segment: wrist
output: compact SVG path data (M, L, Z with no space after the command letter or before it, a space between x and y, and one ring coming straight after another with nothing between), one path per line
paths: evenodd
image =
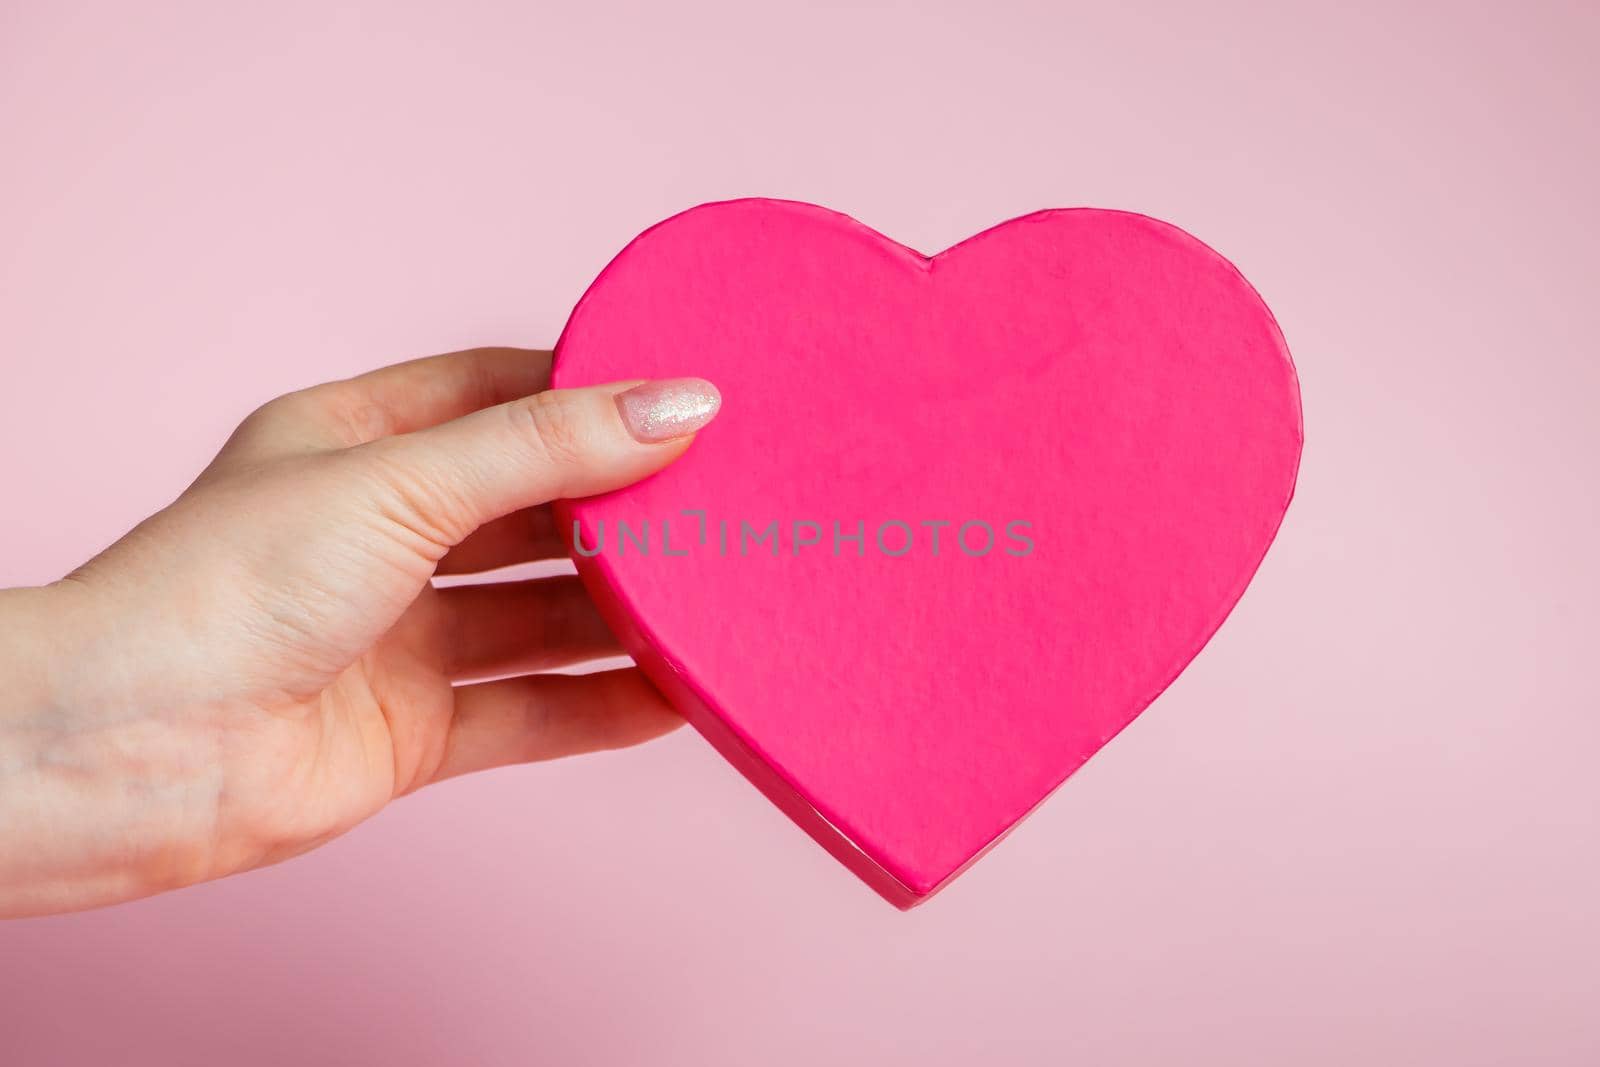
M192 861L196 809L193 754L157 716L122 697L129 672L113 658L94 591L72 580L44 587L0 591L0 812L0 916L66 911L124 900L196 880Z

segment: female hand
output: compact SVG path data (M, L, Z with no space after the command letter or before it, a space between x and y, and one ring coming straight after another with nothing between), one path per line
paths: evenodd
M279 861L332 839L400 795L444 778L485 768L637 743L673 728L680 720L635 669L576 676L530 673L620 652L574 576L435 589L432 576L477 572L564 554L547 502L611 491L649 475L676 459L719 406L715 388L695 378L548 392L549 353L484 348L416 361L281 397L249 416L185 494L72 575L48 588L0 591L0 916L65 911L123 900Z

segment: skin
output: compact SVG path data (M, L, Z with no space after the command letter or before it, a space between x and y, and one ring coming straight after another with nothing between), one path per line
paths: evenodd
M681 720L635 669L574 676L532 673L620 652L575 577L440 588L431 579L564 555L547 502L617 489L661 469L687 450L692 437L642 444L629 433L613 397L638 382L548 391L549 353L485 348L415 361L283 396L250 415L187 492L74 573L49 587L0 591L0 916L63 912L128 900L281 861L341 835L397 797L457 774L639 743L675 728Z

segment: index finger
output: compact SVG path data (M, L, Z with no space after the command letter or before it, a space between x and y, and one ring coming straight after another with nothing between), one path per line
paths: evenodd
M435 426L467 414L539 392L549 387L552 352L504 347L484 347L432 356L392 365L318 388L330 391L330 398L360 410L351 445Z

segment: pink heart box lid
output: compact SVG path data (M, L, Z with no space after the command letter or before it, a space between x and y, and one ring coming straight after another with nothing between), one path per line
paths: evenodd
M702 375L722 388L723 410L678 463L639 485L558 508L566 536L579 529L578 571L641 668L697 728L783 811L886 899L903 908L923 900L972 863L1156 698L1210 638L1240 597L1275 535L1293 492L1303 436L1297 379L1282 336L1264 302L1230 263L1182 230L1138 214L1094 209L1046 210L1002 224L928 258L846 217L809 204L753 199L698 206L647 230L616 257L580 300L556 348L555 386Z

